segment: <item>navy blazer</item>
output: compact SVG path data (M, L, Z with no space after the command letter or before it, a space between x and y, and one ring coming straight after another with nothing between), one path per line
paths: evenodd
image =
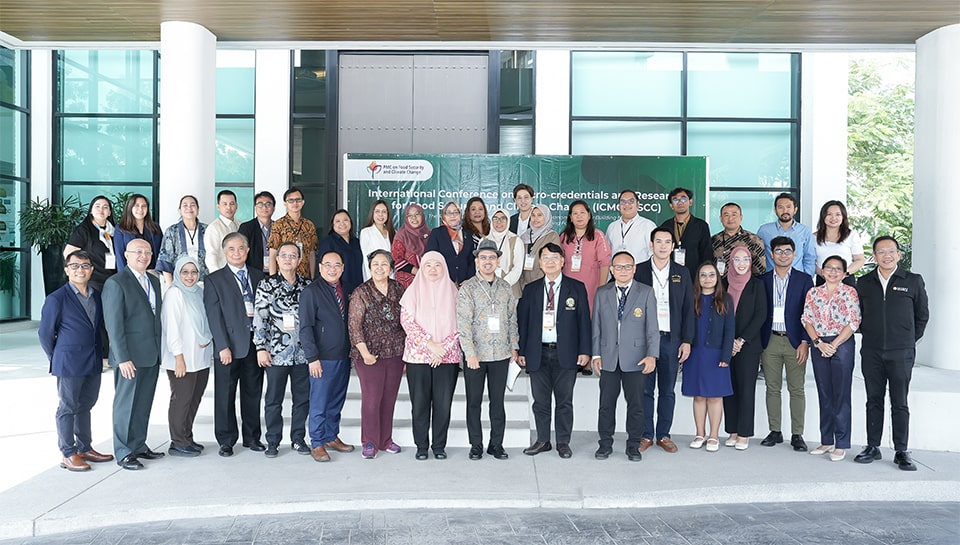
M230 348L233 359L239 359L247 356L251 342L250 322L247 316L242 293L236 277L228 264L221 269L209 274L204 281L203 299L214 344L214 357L219 361L219 352L225 348ZM247 267L248 279L251 285L252 293L256 293L257 286L264 277L263 272L258 268Z
M457 286L476 275L475 266L475 259L473 255L474 246L473 237L469 231L463 230L464 247L458 255L455 251L446 226L441 225L430 232L425 251L436 251L444 255L450 278Z
M147 275L155 296L156 311L152 310L147 296L132 270L128 267L109 278L105 283L102 297L104 312L104 321L109 340L110 363L115 366L127 361L132 361L137 368L154 366L159 364L162 335L161 330L161 293L159 279L152 274Z
M308 363L319 360L344 360L348 359L351 346L345 316L349 315L349 298L344 298L345 312L341 315L334 291L323 278L319 277L301 292L299 304L299 339Z
M576 369L578 355L592 356L592 325L586 289L582 282L563 275L559 293L555 299L557 307L557 348L560 368ZM527 372L535 372L540 368L542 355L543 312L545 292L545 277L524 286L522 297L518 304L517 314L519 330L519 355L525 357Z
M50 362L49 373L59 377L73 377L89 375L102 372L102 336L103 318L101 296L99 292L88 285L88 293L96 306L95 322L91 322L83 306L73 291L72 285L68 283L50 294L44 301L38 333L40 343Z
M248 240L249 250L246 261L247 268L252 267L261 270L266 270L263 265L265 256L269 256L269 250L264 247L259 220L256 217L239 225L238 232L246 236Z
M721 352L720 360L729 364L732 358L733 343L736 335L736 319L733 309L733 301L729 294L723 294L727 311L723 316L717 313L715 307L711 304L709 309L702 308L700 313L709 312L707 332L696 330L697 344L701 335L706 335L705 345L710 348L719 348Z
M336 251L343 257L344 266L340 281L345 294L348 298L355 288L363 282L363 265L364 259L358 238L351 235L349 244L341 236L335 233L327 236L319 242L317 257L319 262L325 252ZM321 280L318 274L317 280Z
M793 268L790 275L784 302L785 321L787 337L793 347L797 349L802 341L811 341L801 321L806 294L813 286L813 282L810 276L801 270ZM773 288L775 270L770 270L760 277L764 285L767 301L767 317L763 324L761 332L762 347L766 350L771 336L774 305Z
M696 327L695 323L696 319L693 302L693 288L689 273L686 268L670 261L669 265L670 269L669 294L671 337L671 341L692 344ZM634 280L653 288L652 258L637 265Z
M754 353L758 354L763 351L762 337L763 325L767 316L772 314L772 310L768 311L768 305L761 280L757 277L751 277L745 286L740 298L735 314L736 328L735 334L737 338L742 338L745 342L740 353ZM728 279L724 278L724 287L728 286Z

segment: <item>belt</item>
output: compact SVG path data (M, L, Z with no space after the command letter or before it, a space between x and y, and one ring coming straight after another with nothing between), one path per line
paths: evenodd
M557 347L557 343L542 343L542 347L545 348L556 349Z
M672 334L668 331L661 331L659 332L661 336L669 336Z
M788 334L785 332L775 331L770 332L774 335L781 337L787 337Z

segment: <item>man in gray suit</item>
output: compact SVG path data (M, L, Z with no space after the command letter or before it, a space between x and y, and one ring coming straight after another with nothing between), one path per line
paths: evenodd
M158 377L161 340L161 300L159 279L145 272L152 258L152 248L146 240L134 239L127 246L124 253L128 266L105 282L102 297L105 326L110 340L109 359L114 371L115 391L113 413L114 451L118 465L127 470L138 470L144 467L139 459L154 459L162 457L164 453L151 451L145 443L149 418Z
M615 282L605 284L598 289L594 300L592 346L594 371L600 378L600 397L598 421L599 447L595 454L596 459L607 459L612 452L613 436L616 425L616 405L622 386L627 405L626 428L627 433L626 454L630 461L640 461L642 456L639 449L643 431L643 403L644 377L655 369L660 339L658 326L656 301L652 288L634 280L635 261L628 251L621 251L613 255L611 269Z

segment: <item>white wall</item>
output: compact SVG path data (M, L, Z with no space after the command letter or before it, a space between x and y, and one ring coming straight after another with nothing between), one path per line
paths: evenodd
M268 191L273 194L277 202L274 218L279 218L285 214L282 196L289 184L291 97L291 52L287 49L256 50L255 135L255 170L254 174L255 192Z
M51 50L35 50L31 51L30 98L31 111L30 116L30 199L49 199L52 194L52 141L53 55ZM30 309L31 319L39 320L43 301L45 297L41 259L33 247L30 252L31 257L30 296Z
M536 50L536 88L535 140L534 149L536 154L547 155L562 155L569 154L570 125L570 52L566 50Z

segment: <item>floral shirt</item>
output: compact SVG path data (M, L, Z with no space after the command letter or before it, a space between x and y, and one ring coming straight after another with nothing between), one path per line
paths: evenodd
M304 277L297 275L295 282L291 285L282 274L278 273L267 277L260 282L256 290L253 321L254 331L253 343L258 350L266 350L271 354L273 366L283 366L302 365L308 363L299 341L299 300L302 290L310 284Z
M294 222L288 214L273 222L267 244L268 250L277 250L281 244L288 242L301 243L301 258L297 270L297 274L306 278L312 278L314 272L310 270L310 260L309 256L317 251L319 239L313 222L301 216L300 221Z
M442 340L432 339L428 333L416 322L415 317L405 309L401 307L401 325L406 332L406 336L403 357L403 361L407 363L422 364L428 363L432 360L433 356L427 345L427 341L441 342L445 349L445 353L440 361L445 364L460 364L462 356L459 343L459 335L456 331Z
M179 257L188 254L187 232L182 219L179 222L168 227L163 236L156 267L159 271L174 274L174 265ZM196 229L191 239L196 241L198 253L197 257L199 272L199 280L203 281L208 273L205 263L205 250L203 239L207 225L198 221Z
M357 362L362 359L356 344L365 343L369 352L379 358L391 358L403 356L406 334L400 323L401 310L400 301L404 291L403 286L395 280L389 279L386 297L378 290L372 280L363 283L354 290L350 297L348 325L351 346L350 357Z
M830 297L827 293L827 285L822 285L811 289L806 296L802 318L803 323L812 325L819 336L831 336L839 334L844 327L849 325L855 332L858 328L861 320L861 313L858 296L855 288L841 283Z

